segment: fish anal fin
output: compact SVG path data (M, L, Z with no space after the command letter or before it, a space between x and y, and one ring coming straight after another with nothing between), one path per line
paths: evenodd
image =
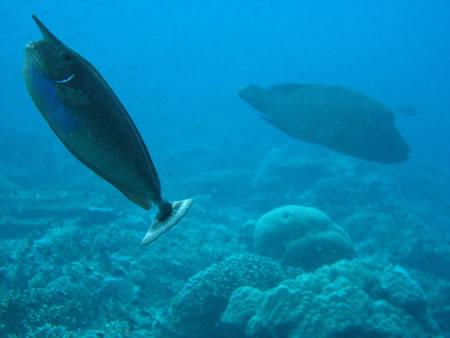
M127 188L122 184L117 181L110 179L112 178L107 178L103 176L101 176L109 182L119 190L130 200L141 207L147 210L151 208L151 204L150 200L145 198L141 195L138 194Z

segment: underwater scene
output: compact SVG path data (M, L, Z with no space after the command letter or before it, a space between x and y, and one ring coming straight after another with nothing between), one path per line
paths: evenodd
M301 0L197 1L7 1L0 2L0 70L2 82L0 96L0 338L30 337L275 338L450 338L450 2L442 0L356 1Z

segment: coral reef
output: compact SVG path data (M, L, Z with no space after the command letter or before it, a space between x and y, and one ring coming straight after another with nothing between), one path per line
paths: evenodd
M363 261L343 261L319 269L312 273L300 274L297 278L286 280L274 288L264 291L246 287L235 290L230 298L228 305L221 318L221 324L237 333L236 336L260 337L315 337L319 338L334 337L400 337L429 337L438 334L437 326L431 318L427 308L427 302L421 287L399 266L390 266L386 268Z
M292 188L301 191L310 188L321 179L331 174L332 169L325 165L326 161L322 159L318 160L317 158L313 159L306 157L289 157L286 152L276 148L269 151L264 157L258 167L251 182L253 187L259 189L269 188L281 193L284 188L284 182L288 181L292 183Z
M263 290L274 286L286 277L285 273L280 265L268 258L247 254L230 256L221 262L213 265L190 278L181 291L173 300L170 310L170 320L173 330L187 337L210 337L211 333L216 331L215 323L226 306L230 295L237 288L241 286L252 286Z
M440 278L446 279L450 281L450 241L446 242L441 241L433 237L428 234L420 237L421 238L412 238L407 245L402 246L403 250L399 252L398 259L401 263L407 266L424 271L426 271Z
M317 209L308 207L293 205L288 205L273 210L262 216L255 225L254 234L254 251L258 254L279 260L288 265L301 267L306 270L311 271L325 264L330 264L342 259L351 258L353 254L353 245L349 237L341 227L333 223L331 219L324 213Z
M157 161L168 198L195 195L195 202L189 216L152 246L143 248L138 244L152 216L135 208L119 194L74 163L63 150L33 148L40 139L21 134L17 147L10 136L3 138L7 154L0 159L0 337L149 337L153 338L198 337L371 337L450 337L449 206L450 177L447 170L439 170L416 161L397 167L380 167L298 145L273 150L273 142L237 143L230 154L221 153L208 141L203 148L188 149L184 144L166 152ZM173 158L186 156L190 158L177 175L173 167ZM242 158L242 144L253 150ZM285 222L281 209L290 215ZM356 256L361 259L350 261L344 259ZM262 216L269 209L285 205ZM301 206L315 206L321 210Z

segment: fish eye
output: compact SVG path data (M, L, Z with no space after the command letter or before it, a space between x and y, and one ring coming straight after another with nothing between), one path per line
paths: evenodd
M62 55L62 58L67 61L71 61L73 59L72 55L66 52L65 51Z

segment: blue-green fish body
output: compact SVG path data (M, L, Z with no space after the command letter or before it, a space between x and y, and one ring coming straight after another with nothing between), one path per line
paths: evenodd
M256 109L264 120L284 132L300 140L321 145L339 152L362 159L383 163L398 163L406 161L409 156L409 147L397 128L395 124L394 114L381 103L353 90L339 86L311 84L278 84L267 89L254 85L247 86L239 91L239 97Z
M148 209L155 203L159 208L159 212L143 240L144 244L150 243L178 222L190 207L192 200L185 200L172 203L166 202L162 197L159 177L143 140L125 108L110 87L96 69L80 55L66 46L51 33L37 18L33 16L44 37L41 41L28 43L26 47L24 74L26 84L33 101L59 139L77 159L101 177L113 185L132 201L143 208Z

